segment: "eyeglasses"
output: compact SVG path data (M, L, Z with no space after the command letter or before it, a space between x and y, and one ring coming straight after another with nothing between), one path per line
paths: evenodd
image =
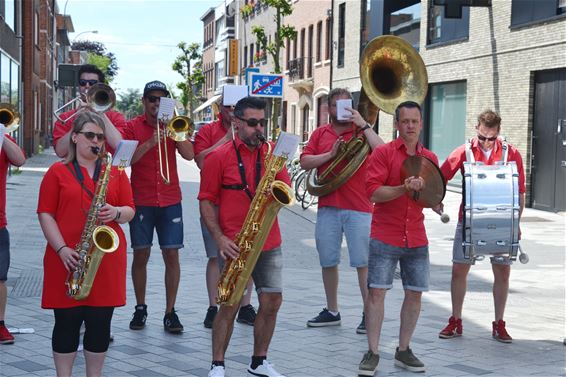
M98 141L103 141L105 140L105 136L104 133L86 132L80 131L79 134L83 134L88 140L92 140L96 137Z
M477 136L478 140L483 141L493 141L497 140L498 136L490 137L486 137L482 135L478 134Z
M268 120L266 119L259 119L259 120L254 118L246 119L240 117L236 117L239 119L245 122L249 127L253 127L255 128L258 124L262 127L266 127L268 123Z
M151 103L155 103L155 102L160 100L161 96L146 95L145 98Z
M98 83L99 81L94 79L88 80L84 79L80 79L79 81L79 85L82 86L86 86L88 83L91 87L92 86Z

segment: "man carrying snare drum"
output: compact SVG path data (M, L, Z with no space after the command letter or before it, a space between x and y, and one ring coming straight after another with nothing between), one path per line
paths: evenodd
M467 153L477 162L481 162L487 165L492 165L499 161L515 161L519 177L518 177L520 216L524 208L525 198L525 177L521 155L515 147L506 143L499 137L501 120L499 114L487 109L478 116L477 135L468 143L458 147L452 152L440 168L447 183L453 177L459 169L463 175L463 163L472 159L466 157ZM451 285L452 313L447 326L439 333L439 337L445 339L461 336L463 331L462 320L462 310L467 284L467 276L471 266L475 263L473 258L465 259L462 243L463 202L459 214L459 219L455 234L453 245L453 261ZM494 339L504 343L512 343L512 338L506 330L503 318L509 287L510 268L512 261L506 256L491 257L492 268L494 276L493 292L495 311L495 319L492 323L492 335Z

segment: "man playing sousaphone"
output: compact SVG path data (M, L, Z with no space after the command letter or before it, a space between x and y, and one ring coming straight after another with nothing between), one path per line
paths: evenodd
M467 144L461 145L452 152L441 167L442 172L447 183L459 171L464 172L464 162L480 162L487 165L492 165L500 161L516 162L518 177L519 203L519 217L524 207L525 199L525 177L521 155L515 147L506 143L499 138L501 119L498 114L490 110L486 110L479 115L476 127L477 135ZM447 325L439 334L440 338L447 339L462 336L463 331L462 320L462 311L467 283L467 276L471 266L475 262L474 258L465 259L462 243L463 234L462 230L463 210L463 202L460 211L453 244L453 260L451 285L452 313ZM503 318L509 287L510 267L512 262L508 256L491 257L492 268L494 276L493 292L495 311L495 319L492 324L492 335L494 339L504 343L512 343L512 338L507 332Z
M61 120L56 121L53 128L53 145L57 156L64 158L67 154L69 150L70 138L73 121L70 117L75 115L78 110L74 109L57 115ZM84 109L89 107L86 101L86 95L88 90L95 85L104 83L104 73L94 65L85 64L80 67L78 72L79 78L80 109ZM110 110L100 114L105 124L107 149L112 153L122 139L119 129L125 126L126 122L125 117L119 112Z
M369 237L372 206L365 194L365 179L367 159L354 174L335 190L319 197L315 235L326 296L326 307L315 317L307 321L307 326L316 327L340 325L341 321L337 299L338 281L338 271L343 233L347 241L351 266L357 269L359 285L363 304L367 294L367 270ZM318 169L319 177L337 156L341 143L346 142L357 136L364 136L372 150L383 141L357 111L350 107L345 108L352 114L342 119L338 119L337 108L337 101L353 99L350 93L347 89L336 88L329 93L328 100L330 123L319 127L312 134L301 156L301 167L306 170ZM365 325L363 317L357 329L357 333L365 333Z

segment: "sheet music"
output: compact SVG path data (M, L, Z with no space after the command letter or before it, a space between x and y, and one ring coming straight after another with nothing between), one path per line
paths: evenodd
M174 116L174 111L176 103L177 102L173 99L165 97L161 97L160 99L160 103L158 112L157 117L158 120L165 123L172 119Z
M285 132L280 132L278 139L273 152L273 156L285 156L288 158L294 156L297 150L300 139L298 135L293 134Z
M122 140L118 145L114 154L112 162L112 166L117 166L123 168L130 166L132 157L138 145L138 141L134 140Z

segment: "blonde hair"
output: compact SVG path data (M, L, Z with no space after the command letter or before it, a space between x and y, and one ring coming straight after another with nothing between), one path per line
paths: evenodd
M78 133L83 130L84 126L88 123L93 123L100 127L105 134L105 126L103 118L99 115L91 111L81 111L80 115L77 115L73 123L73 127L69 136L69 149L64 161L65 163L69 163L75 160L76 156L76 144L72 140L72 135Z

